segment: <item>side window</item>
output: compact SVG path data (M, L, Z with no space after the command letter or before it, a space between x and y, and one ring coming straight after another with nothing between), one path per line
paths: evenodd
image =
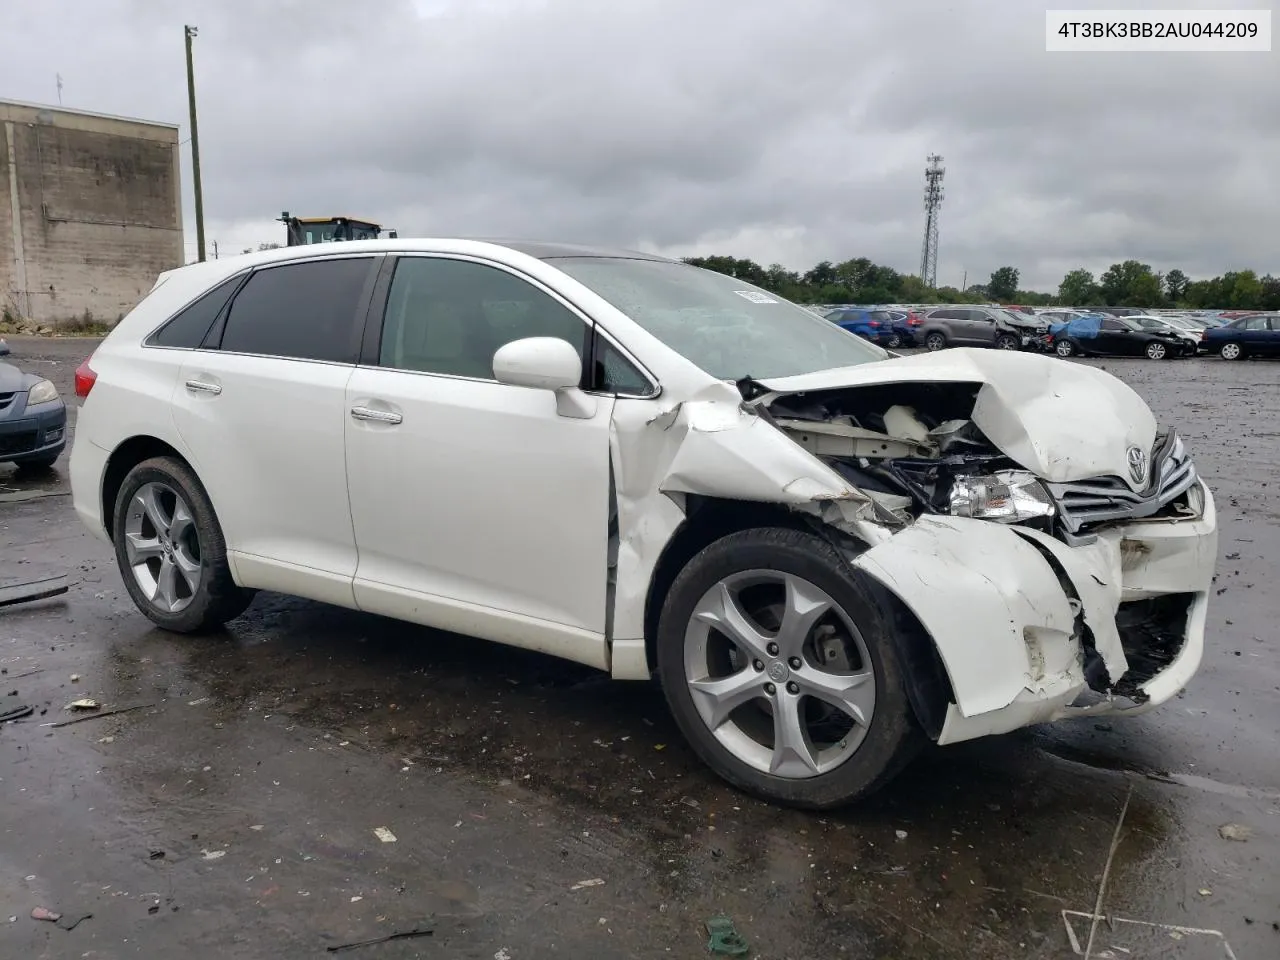
M384 367L493 380L493 355L501 347L514 340L538 336L567 339L582 357L587 331L586 323L559 302L525 280L499 268L469 261L434 257L403 257L397 265L389 293L380 346L379 364Z
M220 345L223 351L354 364L356 359L357 311L363 301L365 284L370 278L376 259L367 257L308 261L261 269L253 274L232 303Z
M653 390L652 383L611 343L602 337L598 337L595 355L595 368L590 381L592 389L602 392L641 396L648 396Z
M944 309L940 310L937 310L928 315L930 320L948 320L957 319L957 311Z
M1269 318L1270 330L1274 332L1280 331L1280 316L1273 316Z
M1118 321L1114 319L1104 319L1101 325L1101 329L1108 331L1121 331L1127 329Z
M200 345L227 303L244 278L240 275L224 282L202 296L170 319L146 341L149 345L194 349Z
M984 311L978 310L968 310L966 311L968 320L983 323L994 323L994 319Z

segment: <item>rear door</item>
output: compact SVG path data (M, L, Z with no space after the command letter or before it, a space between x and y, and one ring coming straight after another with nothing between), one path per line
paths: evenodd
M1280 355L1280 315L1275 315L1267 318L1269 325L1269 329L1266 342L1263 346L1262 352L1272 356Z
M966 337L971 344L984 346L994 344L997 330L994 318L986 310L969 309L965 311L966 317Z
M355 368L364 316L380 256L322 258L262 267L247 278L198 349L185 360L172 398L175 422L217 513L238 579L244 584L353 606L352 582L357 559L348 498L345 466L346 386Z

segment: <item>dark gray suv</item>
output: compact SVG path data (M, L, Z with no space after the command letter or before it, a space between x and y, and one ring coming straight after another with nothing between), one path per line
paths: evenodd
M1023 347L1023 332L1007 318L1002 310L969 305L935 308L924 314L923 322L916 332L917 341L933 352L952 346L971 346L1018 350Z

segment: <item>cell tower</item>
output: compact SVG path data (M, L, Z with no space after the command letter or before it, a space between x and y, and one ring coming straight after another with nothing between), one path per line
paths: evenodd
M924 203L926 214L926 222L920 270L920 276L927 288L934 289L936 285L936 277L939 235L938 217L944 194L942 183L945 173L941 155L929 155L925 174L926 180Z

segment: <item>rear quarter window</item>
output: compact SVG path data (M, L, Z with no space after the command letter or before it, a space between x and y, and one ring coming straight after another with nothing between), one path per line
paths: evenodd
M176 314L146 340L146 345L194 349L201 344L224 308L244 280L244 274L240 274L220 284L204 294Z

